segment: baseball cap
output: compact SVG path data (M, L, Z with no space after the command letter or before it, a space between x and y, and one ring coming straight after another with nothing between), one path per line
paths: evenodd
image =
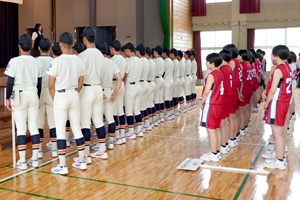
M146 53L149 55L153 54L152 53L152 49L148 47L146 49Z
M173 53L176 57L178 54L178 53L176 49L174 48L172 48L169 53Z
M62 51L61 50L58 42L57 42L52 46L52 50L54 54L54 55L58 56L62 54Z
M183 52L180 50L177 51L179 57L180 55L181 59L183 56Z
M190 58L191 54L192 56L191 51L188 50L188 51L183 52L188 55Z
M170 52L168 48L163 48L162 52L167 54L168 55L169 55L169 51Z
M196 52L195 51L191 51L191 56L192 54L195 58L196 55Z
M125 49L125 45L121 47L121 51L124 52L126 48Z
M80 53L85 50L83 49L85 48L83 44L84 43L78 42L76 42L74 46L74 49L79 53Z
M96 33L95 29L89 26L89 27L84 28L83 33L82 31L82 36L91 37L95 37Z
M143 44L139 44L136 48L136 50L140 51L141 53L141 51L144 52L146 51L146 49L144 45Z
M129 42L129 44L128 42L125 46L125 51L126 49L133 50L135 49L133 44Z
M24 45L32 45L32 41L31 37L27 34L24 34L20 36L19 41L20 46L21 44Z
M114 40L111 44L110 46L112 47L117 51L119 51L121 49L121 45L120 41L116 40Z
M39 43L40 48L43 50L44 49L48 49L49 50L51 45L50 42L50 40L46 38L42 38Z
M97 42L96 44L96 48L102 52L100 53L106 54L107 56L108 52L108 47L106 43L104 42Z
M154 49L154 51L157 51L160 55L162 52L162 47L160 46L156 46Z
M59 41L66 44L72 44L73 42L73 38L72 34L68 32L65 32L61 34L60 37Z

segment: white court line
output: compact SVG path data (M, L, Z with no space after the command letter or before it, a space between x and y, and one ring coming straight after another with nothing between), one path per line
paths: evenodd
M241 173L251 173L258 174L267 175L271 172L261 169L255 169L257 170L251 169L235 168L229 167L215 166L203 164L199 166L202 168L208 169L212 169L225 171Z
M0 183L2 183L2 182L7 180L11 178L13 178L20 175L24 174L35 169L35 168L32 167L28 169L24 171L22 171L20 172L7 177L0 180ZM59 158L60 157L56 158L55 158L44 163L40 164L38 168L39 168L50 163L58 160ZM73 151L66 154L66 156L68 156L78 151L76 150ZM90 147L95 146L93 145L98 144L98 142L95 143L90 146Z

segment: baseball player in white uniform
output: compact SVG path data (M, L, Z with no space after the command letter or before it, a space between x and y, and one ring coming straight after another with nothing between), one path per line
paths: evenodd
M164 110L165 106L164 101L164 81L163 77L162 77L165 71L165 62L161 57L162 51L162 47L160 46L156 46L153 51L153 54L155 58L156 70L155 80L156 88L154 96L154 102L156 110L156 120L155 125L156 127L159 123L164 121Z
M91 164L92 160L90 154L90 148L91 132L90 125L92 120L94 124L100 145L105 145L105 135L106 133L102 114L103 110L103 94L101 85L101 81L103 77L104 69L104 57L100 51L96 48L95 43L96 32L94 28L90 27L86 27L83 31L82 35L84 44L87 48L86 50L79 54L79 56L83 61L85 69L85 73L83 83L83 87L80 93L80 107L81 119L80 117L81 125L81 130L85 140L85 156L87 164ZM74 158L75 162L79 158Z
M196 53L195 51L191 51L191 57L190 55L191 65L191 76L192 80L191 89L191 103L194 109L196 105L196 97L197 99L196 92L197 74L196 76L197 72L197 63L195 57L196 57Z
M171 103L172 99L173 81L173 73L174 65L172 61L169 57L169 50L168 48L164 48L162 54L162 58L164 59L165 63L165 72L163 76L164 80L164 97L165 105L167 113L166 112L165 120L170 120L173 118L172 113Z
M103 75L101 80L101 84L102 88L105 98L103 102L103 112L105 116L106 120L108 124L108 132L109 136L108 143L108 149L114 149L114 142L113 144L116 127L115 121L113 116L114 106L114 101L116 100L119 90L121 86L122 79L119 68L117 67L116 63L109 59L109 55L107 43L101 42L96 44L97 47L102 53L105 56L104 61L104 68ZM97 157L103 155L101 154L105 154L108 158L106 150L100 147L98 152L92 154L93 157ZM116 79L115 88L114 86L113 79ZM103 147L105 148L104 144Z
M118 93L116 101L114 103L114 117L116 125L116 129L115 138L114 144L121 144L126 143L125 130L125 125L124 104L124 100L125 88L124 83L122 80L121 85L121 86ZM116 63L120 71L120 74L123 80L123 78L125 73L126 61L125 59L119 52L121 48L121 44L118 40L114 40L110 46L110 50L113 57L110 59ZM116 87L116 83L117 81L115 77L113 80L114 85L114 89Z
M49 75L46 73L50 65L53 58L49 56L49 53L51 45L49 39L45 38L42 38L39 43L40 56L35 59L39 60L42 64L43 69L42 86L42 87L40 99L39 104L38 125L38 129L40 134L40 145L39 149L38 158L43 158L42 144L44 136L44 132L43 127L44 129L45 113L47 116L47 121L50 131L50 137L52 145L52 157L56 157L58 156L57 149L56 136L56 132L53 114L53 101L51 97L49 92L48 85Z
M156 65L153 59L151 58L152 54L152 50L148 47L147 46L145 56L148 60L149 64L149 71L147 79L148 84L147 99L146 97L147 105L147 111L149 116L149 120L150 124L148 129L146 130L152 130L152 129L154 126L156 114L156 111L154 103L154 95L156 87L156 85L154 81L155 80L156 70Z
M52 61L47 73L49 74L49 91L51 96L54 100L53 104L54 110L54 119L56 127L57 139L57 144L60 164L50 170L54 173L63 174L68 174L68 168L66 164L66 145L65 128L68 115L69 117L71 126L76 142L79 155L79 159L72 164L72 166L81 170L87 170L87 165L84 158L85 154L85 142L81 131L80 120L80 98L78 93L81 90L84 76L84 64L82 60L71 52L71 48L73 44L73 38L71 34L67 32L65 32L60 35L60 48L62 52L62 55Z
M74 54L77 55L78 55L85 50L84 44L81 42L76 42L74 45L74 47L72 47L73 51Z
M41 62L29 55L32 44L32 40L30 36L25 34L20 37L18 46L20 54L20 56L11 59L4 73L8 76L6 92L6 106L9 111L13 111L14 113L17 130L17 142L19 154L19 159L17 163L17 168L23 170L27 169L27 164L25 160L26 154L26 122L28 122L29 131L31 135L32 147L31 165L38 168L39 164L37 159L40 143L40 137L37 124L39 108L39 98L41 90L43 70ZM20 101L16 103L18 95ZM15 105L11 104L15 103Z
M141 98L140 108L142 116L143 122L143 133L145 133L146 129L149 129L149 117L147 109L148 88L149 86L149 85L147 81L150 68L150 64L146 57L145 58L146 50L146 49L144 45L143 44L139 44L136 48L136 55L142 62L142 72L140 80L141 90L140 94Z
M179 61L179 84L178 91L179 99L179 103L180 107L179 112L182 112L184 109L184 101L183 92L183 88L185 81L185 70L186 66L185 65L185 61L183 59L183 53L180 49L178 52L177 60Z
M179 84L179 71L180 65L178 60L177 59L177 51L174 47L173 49L171 49L169 54L170 58L173 62L174 67L173 74L173 81L172 98L173 96L172 102L171 104L174 110L174 115L178 115L179 114L178 112L179 94L178 90Z
M190 110L191 106L191 93L192 95L191 86L192 82L191 73L191 61L190 59L191 53L190 51L186 51L184 55L186 67L185 73L185 77L184 90L186 98L186 106L184 112Z
M135 56L134 51L134 45L131 43L127 43L125 46L125 53L128 58L126 62L125 74L123 79L125 86L125 109L128 127L129 131L127 135L128 140L129 139L135 139L137 135L138 136L143 136L142 127L142 117L140 111L140 90L141 92L140 80L142 72L142 67L141 69L142 64L141 60ZM136 125L136 133L134 130L134 119L133 114L135 115Z

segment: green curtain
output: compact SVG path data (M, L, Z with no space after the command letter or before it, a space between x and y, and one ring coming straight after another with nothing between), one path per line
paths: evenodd
M173 46L173 21L172 4L172 0L158 0L160 12L160 15L161 23L164 35L163 47L165 47L172 48Z

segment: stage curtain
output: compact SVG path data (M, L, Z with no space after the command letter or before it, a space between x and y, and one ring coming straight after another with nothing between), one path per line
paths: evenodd
M240 0L240 14L259 13L260 13L260 0Z
M173 25L172 6L172 0L158 0L160 12L160 16L162 28L164 35L163 47L165 47L172 48L173 44Z
M206 16L206 0L192 0L192 16Z
M203 79L202 67L201 62L201 44L200 31L195 31L193 32L194 38L194 49L196 53L197 70L197 78L199 79Z
M254 49L255 34L255 29L247 29L247 48L250 49L250 48Z

